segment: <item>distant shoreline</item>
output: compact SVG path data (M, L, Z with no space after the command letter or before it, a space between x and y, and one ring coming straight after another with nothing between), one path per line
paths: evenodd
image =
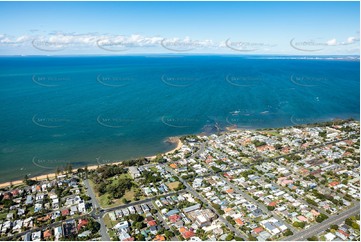
M171 150L160 154L164 155L167 155L176 151L180 149L183 145L182 140L181 142L180 137L169 137L168 140L172 143L177 143L177 146ZM45 174L33 177L29 177L29 179L40 181L48 179L53 179L57 176L55 172ZM18 185L23 184L23 180L14 180L16 181L6 182L0 183L0 188L4 188L10 186L11 183L14 187L14 185ZM120 161L118 162L117 162L102 164L88 166L88 170L96 170L98 167L108 165L115 165L120 164L124 161ZM143 157L152 160L158 155L152 155L154 156L149 156ZM84 166L71 170L75 172L80 168L84 168ZM60 173L58 176L61 175Z

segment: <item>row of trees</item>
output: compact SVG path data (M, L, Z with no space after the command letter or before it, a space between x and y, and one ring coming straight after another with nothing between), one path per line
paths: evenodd
M97 172L98 176L95 176L95 179L94 179L96 183L102 180L104 180L113 177L117 175L123 174L127 172L127 169L117 165L106 165L108 166L104 166L97 168Z

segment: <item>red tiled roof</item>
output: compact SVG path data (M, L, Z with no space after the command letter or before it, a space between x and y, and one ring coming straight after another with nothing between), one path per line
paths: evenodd
M307 218L301 215L296 217L298 218L297 219L303 222L306 222L307 220Z
M349 237L349 234L342 230L339 230L337 231L347 237Z
M134 241L134 238L132 237L128 238L127 238L121 241Z
M187 231L182 234L185 239L187 239L192 237L196 234L192 231Z
M19 194L19 190L15 189L17 190L14 190L10 193L13 193L11 194L15 196Z
M328 186L333 187L339 184L339 182L335 181L332 182L328 184L330 185Z
M245 224L243 222L240 218L236 218L238 219L235 219L235 222L239 225L241 226Z
M62 216L66 216L69 215L69 209L65 209L61 211Z
M175 223L176 222L181 218L180 215L176 214L169 216L169 218L170 222Z
M180 227L182 228L179 228L179 231L185 239L187 239L192 237L196 234L191 230L188 230L188 229L184 227Z
M152 221L148 221L148 225L151 226L156 226L157 224L155 220L150 220Z
M258 234L259 233L263 231L263 228L262 227L258 227L254 229L253 228L253 232Z
M233 193L233 189L229 189L225 191L228 193Z
M88 224L88 220L86 219L79 219L78 224L78 230L81 230L79 229L85 226Z
M268 206L275 207L277 204L277 202L275 201L273 201L269 203Z
M45 232L44 230L43 237L46 238L53 236L52 235L52 234L51 230L46 230Z
M165 237L162 235L156 235L156 237L152 240L155 241L165 241Z

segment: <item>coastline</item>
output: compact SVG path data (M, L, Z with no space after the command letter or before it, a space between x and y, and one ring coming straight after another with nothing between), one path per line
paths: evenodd
M176 151L180 149L183 145L183 144L179 137L169 137L168 140L172 143L177 143L177 146L173 149L169 151L160 154L164 155L167 155ZM48 179L55 179L57 175L56 174L55 172L51 173L50 173L37 176L33 177L29 177L29 179L40 181ZM0 188L4 188L10 186L10 184L15 185L19 185L23 184L23 180L14 180L16 181L6 182L0 183ZM105 164L101 164L88 166L88 170L94 170L101 166L112 164L110 165L117 165L122 163L124 161L120 161L118 162L111 163ZM148 156L144 158L146 158L152 160L157 157L154 155L152 156ZM80 167L75 169L71 171L76 172L79 168L83 168L85 167Z
M159 154L166 155L167 155L174 152L175 151L180 149L183 145L183 144L180 139L180 136L177 136L173 137L169 137L167 138L167 142L173 143L177 143L177 146L173 149L169 151L161 153ZM37 181L46 180L47 178L52 179L56 178L56 174L54 173L47 173L49 174L45 174L33 177L29 177L29 179L39 180ZM22 184L24 182L21 180L14 180L16 181L6 182L0 183L0 189L3 188L8 187L12 183L13 186ZM88 170L94 170L101 166L107 165L110 164L115 165L120 164L124 161L121 161L117 162L102 164L97 164L89 166L88 165ZM234 126L227 126L225 132L229 132L242 130L245 128L240 128L236 126L232 125ZM310 126L320 124L318 123L307 123L303 124L277 127L278 128L284 127L282 128L297 126ZM334 121L344 121L352 119L353 118L349 118L347 119L333 119L321 122L322 123L326 123ZM154 156L150 156L140 157L141 158L146 158L152 160L158 155L152 155ZM84 168L84 166L73 169L73 172L77 171L80 168ZM246 129L249 130L258 130L255 128L253 129ZM360 122L360 119L356 121ZM269 129L274 129L272 128L266 128ZM202 134L197 134L200 135Z

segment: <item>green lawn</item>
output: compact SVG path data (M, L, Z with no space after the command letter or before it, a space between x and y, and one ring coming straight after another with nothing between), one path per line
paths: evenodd
M127 199L129 201L134 201L135 199L135 194L136 188L132 187L131 190L125 192L125 194L122 198L116 199L109 199L109 197L110 197L108 193L106 193L100 196L99 195L98 193L95 193L97 199L99 203L102 208L110 208L124 204L122 200L123 200L123 198ZM131 180L131 176L128 174L122 174L117 177L111 178L110 179L112 180L113 184L116 184L117 180L121 178L130 178ZM91 185L94 190L94 185L93 181L90 180L89 184ZM142 196L141 199L143 198Z
M152 166L151 168L150 166L150 170L154 172L158 172L158 169L156 167Z
M109 216L108 213L103 217L104 221L104 222L107 228L109 228L109 229L114 227L118 222L116 221L112 221Z
M267 133L274 136L281 136L281 134L277 131L272 131L274 130L270 131L264 131Z
M0 220L4 220L6 218L7 214L8 213L0 213Z

